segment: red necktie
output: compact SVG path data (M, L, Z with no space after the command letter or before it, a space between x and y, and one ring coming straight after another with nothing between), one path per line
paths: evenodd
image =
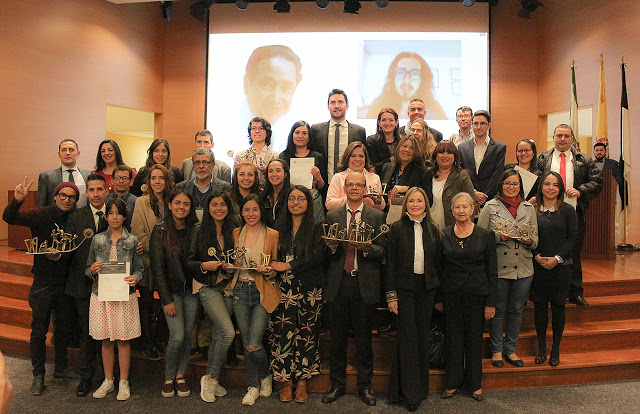
M566 155L563 151L560 154L560 164L559 173L563 181L563 183L566 189L567 184L566 175Z
M352 244L348 243L346 245L346 256L344 266L344 271L350 274L354 270L356 249ZM352 212L348 210L351 215L347 236L349 238L351 235L352 229L355 223L356 216L357 210Z

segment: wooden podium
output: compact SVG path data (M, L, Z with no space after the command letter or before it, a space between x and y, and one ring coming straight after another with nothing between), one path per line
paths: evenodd
M581 258L608 260L612 260L616 258L615 247L615 218L617 183L613 177L610 170L603 170L602 175L604 183L601 193L594 199L590 200L588 209L585 214L585 234L584 241L581 253Z

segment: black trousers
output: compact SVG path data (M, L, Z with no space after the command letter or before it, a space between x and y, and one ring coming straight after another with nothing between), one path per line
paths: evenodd
M568 298L573 298L583 295L582 276L582 270L580 253L582 248L585 234L586 226L583 209L577 207L576 211L578 219L578 239L572 253L572 273L571 282L568 295Z
M330 361L330 379L333 387L346 388L347 346L349 321L353 330L356 343L357 354L355 364L358 371L357 378L358 390L370 386L373 374L373 356L371 336L371 327L374 305L364 304L359 288L358 278L343 273L340 289L336 298L327 304L330 315L331 352Z
M81 359L80 364L80 372L82 379L93 379L95 372L95 366L97 347L97 342L89 335L89 318L90 298L73 298L76 306L80 331L80 355Z
M460 389L465 383L473 393L481 388L482 370L482 352L484 309L487 297L483 295L473 295L459 290L443 294L443 303L445 315L445 355L446 389Z
M65 286L33 285L30 290L28 302L32 310L32 317L30 341L30 353L34 376L45 374L46 351L46 338L52 314L55 316L54 332L53 336L55 353L55 371L61 372L67 368L67 349L71 332L73 328L72 324L73 318L73 299L64 293Z
M392 366L388 393L388 397L391 401L402 402L409 404L418 404L429 396L429 340L428 336L433 308L436 289L426 289L424 275L415 275L415 290L398 289L396 293L398 297L398 314L396 318L397 331L396 336L396 351Z

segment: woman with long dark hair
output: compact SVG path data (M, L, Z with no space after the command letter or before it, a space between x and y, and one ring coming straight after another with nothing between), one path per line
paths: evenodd
M250 194L242 200L240 208L243 221L242 227L234 229L233 234L236 251L235 272L234 277L226 289L233 289L234 305L234 312L242 338L249 388L242 401L242 405L254 405L258 396L269 397L272 392L272 377L266 352L263 346L263 337L271 315L280 301L280 292L273 280L276 273L268 264L277 257L279 236L276 230L267 227L266 222L267 214L258 195Z
M405 194L412 187L419 187L423 189L428 198L429 206L432 202L431 173L425 168L424 158L421 150L421 146L415 138L411 136L404 136L396 148L395 159L393 163L389 162L383 167L381 176L382 182L387 184L387 191L390 200L400 194Z
M272 159L267 165L267 177L266 184L261 196L263 204L268 213L267 222L268 226L273 228L278 218L282 216L287 207L286 201L287 195L291 186L290 181L289 166L283 159Z
M524 303L532 281L533 270L532 249L536 249L538 237L533 231L537 226L536 214L533 205L524 199L522 180L518 172L512 169L505 171L498 181L497 196L487 202L482 209L477 222L478 226L486 228L494 232L497 252L498 270L497 292L495 317L489 322L491 344L492 366L503 367L503 359L517 367L523 367L524 363L516 352ZM523 234L519 229L528 229L527 234Z
M282 383L280 398L284 403L293 399L293 382L297 380L295 400L301 404L307 401L307 380L320 373L320 364L318 348L319 325L318 320L322 306L322 285L324 278L323 264L325 251L322 236L322 223L314 221L311 204L312 198L310 191L304 186L297 185L292 187L287 196L287 209L276 224L280 237L278 249L279 255L270 265L279 273L277 284L281 293L280 303L273 313L268 329L270 333L269 340L271 347L271 368L274 380Z
M149 359L158 360L160 356L151 330L152 326L153 306L153 293L156 287L151 269L150 250L150 241L151 235L157 223L165 220L168 215L168 199L175 190L172 174L162 165L158 164L151 167L146 177L147 194L137 198L131 224L131 231L143 245L143 254L140 256L144 265L144 277L137 286L140 293L140 316L142 331L143 352Z
M552 366L557 366L560 362L560 345L566 320L565 309L566 298L568 293L572 275L572 251L579 238L577 215L573 206L564 202L565 188L562 178L558 173L551 171L541 176L541 184L536 195L538 202L536 209L538 229L538 245L534 252L534 273L529 297L534 304L534 318L538 342L538 348L535 359L535 364L542 364L546 361L547 355L546 335L548 323L548 308L551 304L553 340L548 363Z
M169 197L167 205L169 213L164 221L156 225L151 235L150 246L151 267L169 330L169 338L166 351L165 370L165 381L160 394L164 397L173 397L176 391L179 397L190 396L190 390L184 377L187 367L191 346L193 329L199 304L198 297L193 293L191 276L184 265L188 252L188 243L198 221L195 213L192 196L187 192L182 190L174 193Z
M382 169L384 164L395 161L395 153L400 140L398 114L392 107L385 107L378 112L377 121L377 129L376 134L367 137L366 146L376 173L382 176Z
M407 191L402 208L402 218L391 225L386 247L387 258L385 284L387 305L391 312L397 315L396 351L392 366L388 394L389 400L406 404L409 411L416 411L421 401L427 398L429 391L429 344L428 335L437 287L439 283L441 252L441 232L431 220L427 196L423 189L415 186Z
M294 123L289 134L287 148L281 153L279 157L287 162L291 167L291 160L297 158L314 158L314 167L310 170L313 178L312 188L309 189L313 198L313 202L314 218L319 219L324 219L324 203L323 198L328 188L327 165L322 154L310 149L309 145L311 134L311 126L306 122L301 120Z
M171 165L171 152L169 142L163 138L159 138L154 140L147 151L148 156L144 166L140 169L133 182L130 192L138 197L142 196L142 186L145 182L150 170L154 165L159 164L163 166L170 171L174 183L176 184L181 182L184 180L182 172L180 168ZM148 187L145 191L149 192Z
M201 379L201 398L206 402L215 402L216 398L226 395L226 390L219 383L219 375L228 350L234 339L235 331L231 318L233 310L233 301L231 296L224 291L232 275L225 270L229 266L224 260L223 253L234 248L233 231L236 227L232 215L232 203L227 193L213 192L207 198L205 204L208 208L203 212L203 218L199 231L193 234L190 242L189 255L187 259L187 267L194 279L193 288L197 292L204 309L213 323L212 338L207 357L207 373Z
M114 170L120 165L125 165L123 159L121 151L116 141L112 140L104 140L100 143L96 157L95 171L93 173L101 176L105 179L107 190L110 194L113 190L112 183ZM132 169L133 180L137 174L136 170Z
M238 225L241 221L240 212L240 205L245 197L250 194L259 194L261 190L260 189L257 166L249 162L242 162L235 165L232 178L231 187L228 191L232 204L230 207L232 208L232 213Z

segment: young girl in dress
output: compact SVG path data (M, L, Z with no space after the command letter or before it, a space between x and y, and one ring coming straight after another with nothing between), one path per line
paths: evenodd
M114 341L117 341L119 358L120 376L117 399L123 401L129 399L130 391L128 378L130 363L130 340L140 336L141 332L137 298L134 286L142 278L143 270L143 263L135 251L139 240L122 226L127 215L127 209L125 203L119 199L113 199L106 204L107 218L109 229L93 237L87 262L86 275L93 279L92 292L90 302L90 318L89 327L90 335L96 340L102 341L102 356L105 379L101 386L93 393L93 398L103 398L109 393L114 391L113 367L114 363ZM124 278L129 286L129 301L98 301L98 279L103 263L108 261L130 262L130 275Z

